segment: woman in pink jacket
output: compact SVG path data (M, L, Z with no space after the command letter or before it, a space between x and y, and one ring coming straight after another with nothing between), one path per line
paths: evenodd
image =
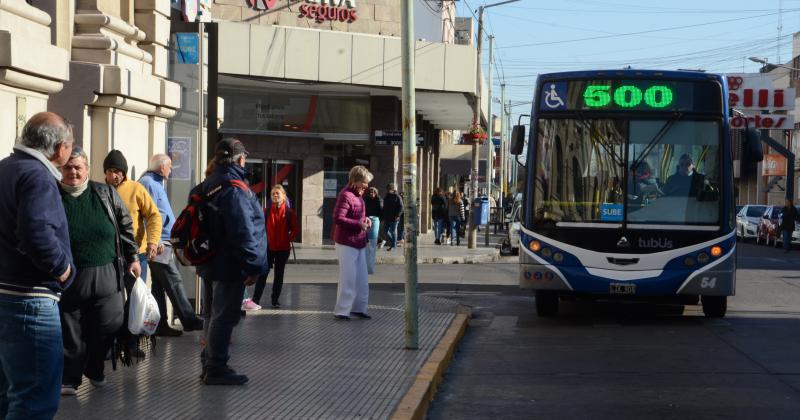
M371 228L371 220L366 217L365 203L362 196L373 176L363 165L357 165L350 170L348 184L339 194L333 212L333 238L339 262L340 276L337 292L337 300L334 312L335 318L339 320L349 320L353 316L364 319L372 319L367 313L368 299L368 276L366 258L366 232Z

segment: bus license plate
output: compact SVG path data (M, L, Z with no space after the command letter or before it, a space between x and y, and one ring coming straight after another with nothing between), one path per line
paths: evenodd
M611 283L610 286L610 293L612 294L631 295L636 293L636 285L631 283Z

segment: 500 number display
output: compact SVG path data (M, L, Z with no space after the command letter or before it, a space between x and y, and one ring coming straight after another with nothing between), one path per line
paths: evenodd
M670 105L673 100L673 92L669 87L662 85L653 85L644 90L634 85L621 85L612 91L610 85L589 85L584 91L583 96L585 105L590 108L599 108L608 106L612 101L618 106L622 108L633 108L641 105L642 101L647 107L658 109L664 108Z

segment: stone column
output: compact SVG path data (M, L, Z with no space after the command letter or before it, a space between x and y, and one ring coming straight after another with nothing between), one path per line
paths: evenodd
M170 0L80 0L74 18L75 25L71 43L72 60L70 64L71 78L62 92L52 98L48 108L66 114L76 123L76 138L81 139L92 164L91 179L102 180L102 160L111 149L120 149L128 160L130 178L137 178L146 170L149 157L153 154L165 151L166 119L171 118L180 106L180 88L176 83L166 80L169 34Z
M28 4L23 0L2 0L0 4L0 110L0 149L4 157L10 152L25 122L34 114L47 109L47 102L50 95L62 90L63 84L69 77L69 52L52 44L51 29L51 18L46 12Z

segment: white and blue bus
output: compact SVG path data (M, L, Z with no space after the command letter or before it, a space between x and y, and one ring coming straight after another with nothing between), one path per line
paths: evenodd
M728 123L728 90L724 76L690 71L646 71L624 70L540 74L533 103L526 160L523 219L520 235L520 286L535 291L537 313L542 316L556 315L560 299L577 297L600 298L618 297L669 301L682 304L701 304L706 317L724 317L729 296L735 294L736 248L731 144Z

